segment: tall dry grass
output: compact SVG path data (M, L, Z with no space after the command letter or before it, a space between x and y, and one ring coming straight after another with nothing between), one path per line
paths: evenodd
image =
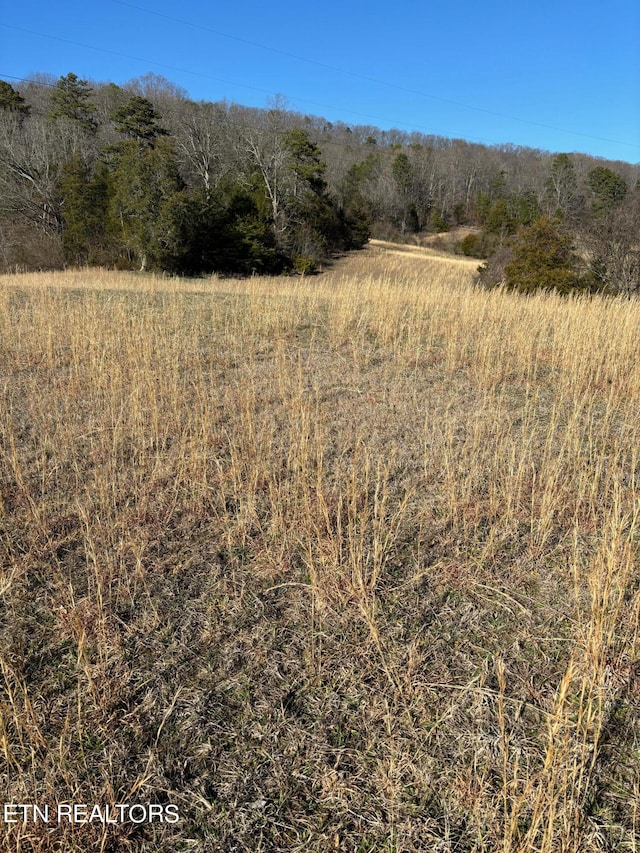
M638 741L638 471L640 375L639 306L634 302L539 295L527 298L472 287L473 264L386 252L377 246L343 260L317 278L185 281L92 271L5 277L0 280L0 750L3 798L12 803L176 802L182 815L178 825L4 825L6 850L519 851L637 850L640 832Z

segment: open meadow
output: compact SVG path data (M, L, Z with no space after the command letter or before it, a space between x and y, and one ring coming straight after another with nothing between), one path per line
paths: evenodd
M523 296L473 287L476 262L374 243L314 277L186 280L94 270L0 276L0 788L5 803L57 807L58 803L175 805L179 821L22 821L0 823L3 850L28 853L111 851L225 851L557 853L640 850L640 302L618 299Z

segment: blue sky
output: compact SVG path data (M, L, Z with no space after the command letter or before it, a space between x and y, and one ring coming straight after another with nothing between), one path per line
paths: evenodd
M220 0L211 4L198 0L57 0L4 0L0 17L0 78L10 81L41 71L58 77L71 71L85 79L122 83L151 71L185 88L193 99L227 100L263 107L277 94L283 95L292 109L348 123L421 131L493 144L510 143L553 151L581 151L612 159L640 163L640 4L635 0L584 1L546 0L522 4L500 0L485 4L463 0L450 4L428 0L369 0L325 0L321 3Z

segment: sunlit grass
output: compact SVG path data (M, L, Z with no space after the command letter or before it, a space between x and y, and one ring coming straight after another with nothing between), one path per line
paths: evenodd
M473 287L474 263L389 251L378 245L344 259L323 275L306 278L184 280L86 270L0 278L0 754L6 803L173 802L182 814L178 825L3 826L7 850L197 850L530 851L637 850L638 841L638 472L640 377L640 307L635 302L540 295L527 298Z

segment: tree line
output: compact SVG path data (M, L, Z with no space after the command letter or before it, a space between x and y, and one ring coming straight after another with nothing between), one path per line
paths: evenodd
M89 82L71 73L58 79L40 75L19 87L0 80L0 263L4 269L93 264L123 268L160 269L183 274L310 272L337 252L363 245L371 235L393 239L466 227L468 234L456 244L456 251L486 260L482 276L489 285L500 281L526 291L550 281L561 291L579 287L629 293L640 288L640 194L638 166L571 153L556 154L517 146L489 146L436 136L344 124L293 112L278 100L262 110L223 102L192 101L183 89L152 73L123 85ZM537 278L529 267L543 271Z
M134 87L94 86L70 73L52 84L30 83L24 95L5 82L0 82L0 184L4 201L0 234L4 266L102 265L143 270L159 269L182 274L311 271L334 252L363 244L368 234L342 210L329 193L320 149L306 129L295 124L279 106L253 117L253 124L241 121L226 104L193 103L166 83L160 86L154 101Z

